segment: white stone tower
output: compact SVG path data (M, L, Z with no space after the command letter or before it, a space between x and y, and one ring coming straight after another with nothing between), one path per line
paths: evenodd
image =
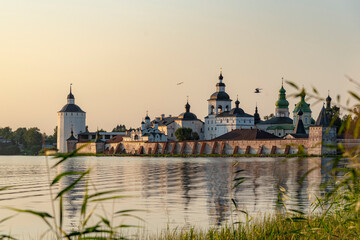
M222 71L221 69L219 77L219 81L216 85L216 92L212 94L208 100L208 115L216 114L214 115L216 115L226 111L230 111L231 109L231 101L232 101L229 96L225 91L225 85L223 82L223 78Z
M86 128L86 114L80 107L75 104L75 99L72 93L71 84L70 87L70 92L67 97L67 103L58 113L58 118L57 141L57 147L59 152L63 153L67 153L67 145L66 140L70 137L72 132L74 133L73 136L77 138L79 133L85 132Z
M229 96L225 91L225 84L223 83L223 79L222 70L220 70L219 81L216 85L216 92L213 93L208 100L208 116L205 117L204 130L204 136L205 140L210 140L218 136L216 134L217 129L216 124L216 116L221 113L223 112L227 112L231 110L231 101L232 101Z

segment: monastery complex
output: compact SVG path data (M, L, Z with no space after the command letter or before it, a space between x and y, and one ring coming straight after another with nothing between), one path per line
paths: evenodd
M286 91L282 84L279 93L279 97L275 104L275 112L274 117L266 120L261 119L256 106L254 114L246 113L240 106L238 98L233 106L231 97L227 93L222 72L220 72L215 92L211 94L208 100L208 114L202 121L192 111L188 101L185 106L185 111L178 116L168 116L162 115L151 120L148 113L138 128L129 132L101 132L91 133L86 130L86 114L75 102L75 98L70 85L70 92L67 97L67 103L58 113L58 132L57 147L60 152L70 152L82 146L79 152L86 153L127 154L291 154L304 153L316 155L336 154L336 148L328 147L344 140L337 138L336 129L330 126L331 97L327 97L326 104L317 116L316 121L313 117L310 105L305 100L305 93L300 94L300 100L296 105L291 115L289 108L289 103L286 98ZM175 133L178 128L190 128L194 136L193 140L177 141Z

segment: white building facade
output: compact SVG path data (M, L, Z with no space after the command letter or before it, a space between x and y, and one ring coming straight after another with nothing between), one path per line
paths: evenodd
M248 114L244 112L244 110L239 107L240 102L237 99L236 103L236 107L232 109L230 96L225 92L225 85L223 82L223 77L222 72L220 72L219 81L216 85L216 92L212 94L208 100L208 116L205 117L204 128L204 139L209 140L213 139L233 130L238 129L249 129L254 127L254 116Z
M146 115L145 119L146 120L141 122L141 129L137 129L130 132L129 136L127 136L123 137L123 141L127 142L129 141L150 142L164 142L168 141L168 139L166 135L158 129L158 125L155 121L154 125L150 120L150 116Z
M78 134L85 132L86 128L86 114L80 107L75 104L75 99L70 87L70 92L67 98L67 103L58 113L57 146L59 153L67 153L67 145L66 141L71 135L72 130L74 132L73 136L78 139Z
M238 100L236 102L235 101L236 107L230 111L221 113L216 116L216 137L220 136L229 132L236 129L249 129L254 128L254 116L245 113L239 106L240 102Z

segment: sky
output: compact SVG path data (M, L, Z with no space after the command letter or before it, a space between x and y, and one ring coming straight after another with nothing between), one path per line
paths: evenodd
M238 94L240 105L247 113L253 114L257 103L261 118L274 112L282 77L308 89L316 87L322 96L326 96L329 90L333 99L339 94L345 97L348 90L358 90L346 79L345 74L360 82L360 0L304 0L300 1L284 0L141 0L65 0L59 1L37 0L2 0L0 4L0 127L10 126L14 130L19 127L36 127L51 135L57 123L57 113L65 104L71 82L76 103L87 113L87 122L90 132L100 128L110 131L118 124L124 124L128 127L138 127L148 111L151 118L164 114L178 115L185 111L184 107L188 95L192 112L203 120L207 113L207 100L215 90L220 68L222 68L226 90L234 102ZM322 104L312 105L313 118L317 117ZM291 113L298 99L289 98ZM294 89L285 84L287 94L295 93ZM256 87L264 89L260 95L253 92Z

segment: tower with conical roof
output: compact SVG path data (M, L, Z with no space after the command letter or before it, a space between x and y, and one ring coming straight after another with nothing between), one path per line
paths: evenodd
M301 110L303 112L302 119L305 128L308 128L312 123L312 118L311 116L312 112L310 108L310 104L306 103L305 98L306 94L304 90L301 91L300 96L301 99L295 106L293 113L293 119L294 125L296 125L298 116L298 112Z
M58 112L58 116L57 145L58 151L62 153L68 152L66 140L72 137L77 138L79 133L85 132L86 128L86 114L79 106L75 104L75 98L72 92L71 83L70 85L70 92L67 97L67 104Z
M275 116L278 117L289 117L289 107L288 109L289 103L286 98L286 91L283 86L283 82L281 88L279 91L279 98L277 102L276 100L275 107L276 105L275 112Z

